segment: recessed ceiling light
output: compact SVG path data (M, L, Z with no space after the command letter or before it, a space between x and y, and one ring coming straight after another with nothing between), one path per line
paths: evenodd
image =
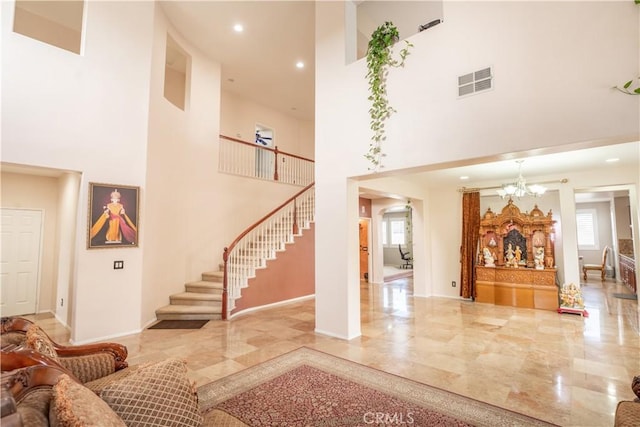
M234 30L235 31L239 33L244 31L242 30L244 29L242 24L235 24L233 28Z
M469 176L462 176L461 175L460 180L468 180L469 178Z
M605 160L607 161L605 162L611 163L619 161L619 158L610 158Z
M304 68L305 64L303 63L305 62L300 61L296 62L296 67L300 69Z

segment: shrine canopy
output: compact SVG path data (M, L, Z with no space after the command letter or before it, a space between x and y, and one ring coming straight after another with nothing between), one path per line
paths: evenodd
M487 247L494 256L497 266L533 268L554 268L554 222L551 209L546 216L536 205L530 213L522 212L510 198L505 206L498 215L489 208L481 218L479 233L480 237L480 251ZM536 261L536 254L540 254L538 259L544 259L544 263Z

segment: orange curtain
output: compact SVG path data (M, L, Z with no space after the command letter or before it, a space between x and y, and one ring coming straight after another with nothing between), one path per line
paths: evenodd
M462 204L462 227L461 262L460 295L464 298L468 298L475 299L476 295L475 282L475 270L477 247L479 239L480 217L480 196L479 192L463 193Z

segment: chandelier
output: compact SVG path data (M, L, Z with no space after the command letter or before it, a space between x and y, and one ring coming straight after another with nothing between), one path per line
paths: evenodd
M547 189L541 185L536 184L527 186L526 182L521 172L523 160L517 160L519 167L519 174L516 182L513 183L503 184L501 189L498 189L497 192L503 199L515 197L519 199L520 198L529 195L535 197L541 197Z

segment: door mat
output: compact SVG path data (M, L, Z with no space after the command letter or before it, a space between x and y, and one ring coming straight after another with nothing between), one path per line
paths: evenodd
M206 324L209 320L161 320L161 321L147 328L148 329L199 329Z
M635 294L629 294L617 293L613 293L614 297L624 299L636 300L637 299L637 295Z

